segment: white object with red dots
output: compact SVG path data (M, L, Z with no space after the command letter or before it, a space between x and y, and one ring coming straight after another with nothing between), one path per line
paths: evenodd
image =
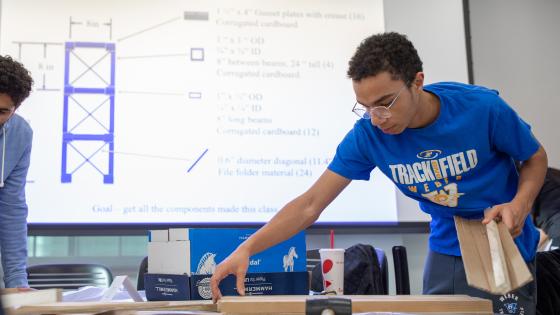
M332 248L330 249L321 249L319 250L321 261L321 267L323 278L323 286L325 292L334 291L338 295L343 295L344 291L344 254L345 250L340 248Z

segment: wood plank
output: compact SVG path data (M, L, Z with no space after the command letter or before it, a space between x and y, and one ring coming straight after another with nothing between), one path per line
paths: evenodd
M194 311L201 311L216 312L217 306L210 301L162 301L160 302L66 302L24 306L11 311L10 315L45 314L66 314L89 313L99 313L111 311L128 310L171 310Z
M62 300L62 291L59 289L35 290L27 291L19 291L16 289L6 289L2 291L2 304L4 309L12 309L17 308L22 306L38 304L51 303L58 302Z
M128 310L124 311L112 311L100 313L96 315L218 315L221 314L216 312L198 311L187 311L167 310L147 311ZM437 315L442 315L441 313Z
M352 299L352 312L451 312L483 314L492 314L492 302L488 300L461 295L420 295L378 296L369 295L365 296L338 296ZM218 303L218 311L227 314L263 314L267 313L300 314L305 314L305 301L309 298L328 298L328 296L246 296L244 297L223 297Z

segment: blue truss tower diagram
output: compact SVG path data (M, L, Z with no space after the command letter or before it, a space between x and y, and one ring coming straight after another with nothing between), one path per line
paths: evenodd
M85 165L90 165L102 175L104 184L112 184L114 180L114 122L115 100L115 44L98 42L65 42L64 96L62 154L61 183L71 183L73 174ZM71 67L78 65L87 67L78 77L82 77L86 72L92 74L100 80L102 86L82 86L77 83L78 79L70 79ZM96 95L104 99L102 103L97 105L94 109L90 109L76 99L81 95L91 96ZM82 51L86 49L100 50L102 57L95 62L87 63L85 58L80 58L78 50ZM89 120L102 127L101 132L88 133L88 131L76 132L77 127ZM79 142L101 143L100 147L92 152L82 152L78 146ZM69 111L76 107L87 115L76 123L70 120ZM102 106L109 106L108 115L104 121L94 117L95 112ZM104 79L95 69L101 65L100 61L108 57L110 61L106 63L111 69L103 69L107 75ZM77 154L81 162L70 171L68 153ZM104 162L107 154L107 167L99 167L93 159L94 155L99 159L100 154Z

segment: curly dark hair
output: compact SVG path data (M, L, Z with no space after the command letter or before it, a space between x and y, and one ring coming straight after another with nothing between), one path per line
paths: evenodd
M376 75L387 70L394 80L402 80L410 85L414 79L416 74L422 71L422 63L415 48L405 35L393 32L388 32L370 36L361 42L354 55L349 62L349 68L347 72L348 77L355 81L359 81L364 78Z
M4 93L10 96L16 108L29 96L33 84L33 80L28 71L22 64L14 60L9 56L0 56L0 93Z

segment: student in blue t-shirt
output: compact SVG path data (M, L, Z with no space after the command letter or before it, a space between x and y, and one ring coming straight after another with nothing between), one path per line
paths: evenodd
M499 218L507 225L522 255L532 270L538 238L538 234L528 214L543 182L547 167L547 157L543 148L535 138L527 124L499 97L497 92L483 87L452 82L443 82L424 86L422 63L413 45L405 36L395 33L385 33L369 37L363 41L350 61L348 75L352 81L357 100L352 111L360 118L339 145L332 163L309 190L283 207L273 219L250 238L218 266L211 282L214 300L221 296L217 285L227 274L236 274L238 282L238 290L243 293L243 280L250 256L288 238L312 224L331 201L353 180L368 180L373 169L377 167L392 180L404 194L419 201L421 209L432 216L428 255L424 276L424 294L464 294L493 298L496 312L505 307L514 308L528 314L534 312L535 296L535 283L530 283L507 297L494 297L467 286L453 216L479 219L486 223ZM515 161L523 161L520 172L516 172Z

